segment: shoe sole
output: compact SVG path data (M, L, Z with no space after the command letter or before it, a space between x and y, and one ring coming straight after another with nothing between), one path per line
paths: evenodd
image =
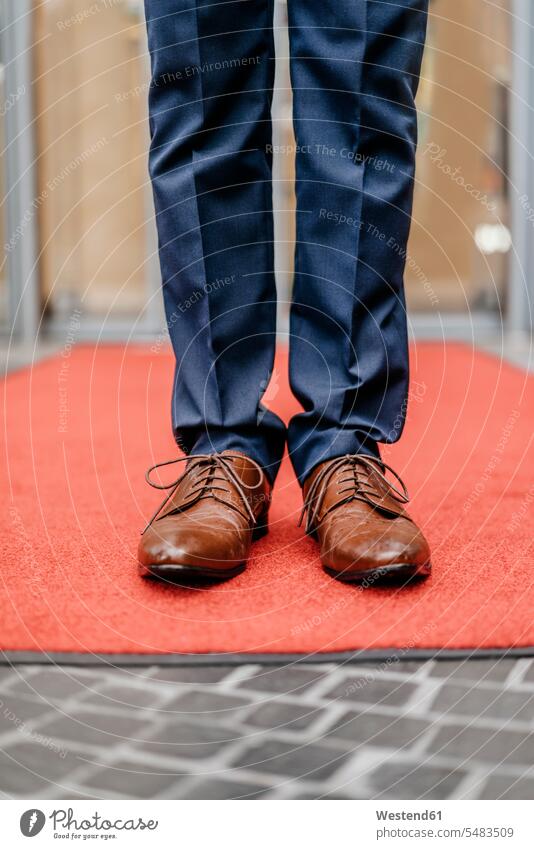
M420 581L424 580L430 576L432 568L430 563L422 565L410 564L407 563L381 567L355 573L349 571L341 572L323 564L324 571L330 576L342 582L347 583L361 584L367 582L372 585L396 584Z
M207 566L196 566L189 564L139 564L139 573L142 578L150 580L157 580L179 584L186 582L209 583L228 580L241 574L246 568L246 560L228 569L211 568ZM259 524L253 531L251 541L255 542L265 536L268 532L268 524Z
M244 562L229 569L211 569L208 567L197 567L186 564L165 564L165 569L159 564L153 564L143 565L139 567L140 576L145 579L154 580L159 580L164 582L181 584L187 582L204 583L228 580L242 573L246 567L246 563Z

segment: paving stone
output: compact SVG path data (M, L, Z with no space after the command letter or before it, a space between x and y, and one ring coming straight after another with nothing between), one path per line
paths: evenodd
M327 699L353 701L383 706L403 706L415 691L416 685L386 678L379 674L375 678L362 676L346 678L326 693L324 697Z
M84 763L76 754L65 748L57 749L51 745L45 737L41 742L33 741L12 744L6 750L18 763L20 767L24 767L38 776L43 784L55 781L60 779Z
M65 786L62 788L57 788L54 784L54 794L42 795L42 798L49 798L72 801L86 801L100 798L100 796L96 795L88 790L86 793L76 792L70 789L68 785L68 779L63 782Z
M76 675L76 671L69 670L67 671L57 667L44 667L37 674L20 679L11 689L15 692L31 697L37 695L53 703L58 702L77 694L81 695L100 678L96 674L90 677L86 676L80 678Z
M399 660L387 664L388 671L398 674L409 676L418 675L422 670L431 665L431 661L419 661L415 660L411 661Z
M17 764L17 759L16 754L9 749L5 751L0 751L0 792L9 797L28 797L30 798L40 790L45 787L46 781L34 773L31 769L27 769L24 765ZM12 754L12 759L7 755Z
M523 778L500 776L491 776L486 783L479 794L478 798L488 800L506 799L515 800L534 800L534 779L530 778Z
M203 759L214 756L220 752L223 745L231 743L240 738L242 732L239 728L210 723L196 723L174 720L167 723L152 731L147 740L136 744L136 748L144 752L167 758L182 758Z
M256 772L262 772L276 775L298 777L314 780L327 779L337 771L348 757L347 753L325 746L310 744L302 746L276 740L269 740L251 746L232 763L233 767L252 769Z
M126 686L107 686L98 692L90 693L83 698L84 705L98 706L99 708L108 709L146 708L151 707L158 711L161 700L161 696L155 696L154 692L140 687Z
M147 669L143 667L112 667L107 667L105 672L100 679L102 687L106 684L115 686L140 687L143 689L152 689L157 692L159 688L158 682L154 681L149 675Z
M361 713L350 711L341 716L331 727L327 732L327 736L367 744L374 746L401 749L412 746L422 734L428 731L431 725L426 721L409 717L397 718L369 712Z
M84 780L83 787L94 793L118 794L123 797L132 798L144 798L149 799L156 798L163 793L177 781L176 773L160 771L152 771L145 765L122 760L114 764L100 770Z
M165 711L170 711L178 713L192 713L202 719L204 713L206 721L212 721L227 720L230 711L235 710L250 704L250 698L229 695L213 690L195 690L181 695L165 705Z
M19 729L32 728L43 714L50 710L50 706L37 697L29 698L8 694L4 694L0 701L0 734L2 734Z
M425 765L407 764L401 764L397 762L385 764L372 773L368 778L373 798L396 799L447 799L465 776L463 772Z
M534 761L534 733L524 734L520 732L503 730L496 733L494 730L476 727L472 724L467 726L463 725L450 725L442 727L428 747L431 752L444 756L457 758L461 764L472 758L479 761L487 761L495 765L506 764L523 764L530 767Z
M17 668L7 664L2 666L0 663L0 695L2 694L16 682L17 678Z
M0 792L6 796L18 799L33 799L35 795L49 786L46 778L42 778L30 767L29 769L24 763L16 763L22 759L17 757L16 751L10 748L5 751L0 751ZM11 758L7 756L11 754Z
M264 667L258 672L240 682L239 687L254 689L268 692L295 696L301 693L324 678L325 673L321 670L293 665L284 667Z
M217 779L209 779L193 785L180 791L179 799L214 800L247 799L258 799L263 797L270 791L269 787L264 787L250 783L242 783Z
M324 714L324 710L303 702L295 703L284 701L279 698L273 698L256 708L244 718L245 724L272 730L280 730L286 732L303 730L307 728Z
M504 658L499 660L495 659L483 660L474 659L449 661L443 660L437 660L431 670L431 677L442 678L464 679L468 681L503 682L508 676L517 662L516 658Z
M206 666L196 666L170 667L164 666L153 669L147 679L166 684L180 683L187 684L204 683L209 684L222 681L231 673L235 671L235 667L222 665Z
M329 793L327 792L323 793L319 796L319 800L359 800L368 799L368 795L366 796L362 795L353 789L349 794L346 790L346 788L342 788L342 791Z
M77 743L108 747L119 745L139 733L145 724L144 720L131 715L127 712L122 715L109 714L102 711L96 712L90 712L86 710L81 710L76 713L76 717L66 716L59 716L38 729L43 734L61 741L69 741L73 744Z
M523 681L528 684L534 684L534 660L532 660L527 670L523 677Z
M462 685L453 685L445 684L440 690L431 706L432 710L462 714L472 717L499 718L508 720L532 722L534 718L534 693L526 693L517 691L494 688L470 687Z
M430 661L413 661L398 659L391 657L390 659L365 663L343 664L343 672L358 677L366 677L370 675L378 677L382 674L386 674L393 673L397 675L403 675L408 678L421 672L421 670L430 665Z
M353 797L337 793L329 793L321 794L317 790L315 793L311 792L306 792L300 793L292 797L296 800L314 800L312 801L321 800L336 800L349 801L355 798L361 798L359 797Z

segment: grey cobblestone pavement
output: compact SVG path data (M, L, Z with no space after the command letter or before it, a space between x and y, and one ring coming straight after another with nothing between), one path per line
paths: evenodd
M278 668L250 664L236 667L148 667L142 668L23 666L0 668L0 798L82 799L89 798L274 799L340 798L345 799L519 798L534 799L534 660L505 659L497 661L446 661L296 665Z

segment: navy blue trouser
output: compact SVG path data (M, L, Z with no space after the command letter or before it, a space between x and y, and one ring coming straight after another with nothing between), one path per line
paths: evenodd
M403 275L412 204L417 123L414 103L425 37L428 0L288 0L296 157L297 230L294 289L290 329L290 386L304 409L286 425L260 403L274 364L276 305L273 252L271 99L274 74L273 0L145 0L152 71L149 101L151 134L150 171L153 184L167 322L177 361L172 406L173 425L177 441L186 452L243 451L260 463L274 480L286 442L300 482L318 462L347 453L377 454L379 442L394 442L400 435L407 399L408 361Z

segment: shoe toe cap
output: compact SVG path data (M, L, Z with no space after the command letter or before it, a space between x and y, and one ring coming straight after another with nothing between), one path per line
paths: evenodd
M246 556L243 541L233 532L222 527L215 529L195 526L189 523L171 522L164 519L159 522L155 522L144 534L139 544L138 557L140 565L154 567L163 572L172 571L172 567L179 566L215 569L227 569L243 561Z
M326 569L348 575L383 573L384 576L392 576L395 571L417 573L421 573L429 569L430 553L428 543L420 531L411 523L399 524L395 528L390 527L382 531L375 529L368 532L364 529L358 529L353 533L348 532L340 533L338 529L326 536L322 546L322 562Z

